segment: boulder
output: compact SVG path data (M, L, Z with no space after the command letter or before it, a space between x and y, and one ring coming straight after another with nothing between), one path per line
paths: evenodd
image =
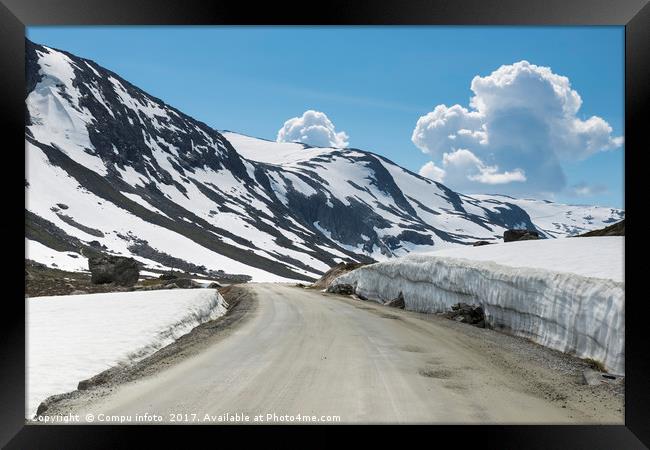
M132 258L123 257L111 255L101 255L88 258L88 266L91 273L91 282L94 284L114 283L123 286L132 286L139 280L139 267L137 262Z
M599 372L592 369L587 369L583 371L583 380L584 384L592 386L597 386L605 384L619 384L623 383L624 377L611 374L607 373Z
M220 284L216 282L212 282L206 287L212 289L217 289L223 286Z
M102 244L98 241L97 240L93 240L93 241L88 242L89 246L94 248L97 249L101 249L106 250L107 248L106 246Z
M354 294L354 288L352 285L348 284L338 284L336 285L332 285L328 287L326 292L331 293L342 295L350 295Z
M483 308L479 305L471 305L464 303L459 303L451 306L451 311L447 311L444 316L450 319L458 322L471 324L481 328L485 328L485 316Z
M532 240L539 239L539 234L536 230L514 229L510 229L505 231L503 236L504 242L509 242L527 240Z
M396 298L385 303L385 306L393 307L403 309L405 308L405 303L404 299L403 294L404 293L400 292L397 298Z
M173 280L178 278L178 276L172 273L168 273L164 274L161 274L158 278L162 280Z
M106 370L88 379L80 381L78 384L77 389L81 391L82 390L88 390L100 385L106 384L110 378L110 371Z

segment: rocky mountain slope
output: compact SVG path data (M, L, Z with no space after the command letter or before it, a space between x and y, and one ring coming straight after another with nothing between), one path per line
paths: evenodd
M593 230L583 234L577 236L581 237L607 236L625 236L625 219L619 222L601 229Z
M545 218L535 219L533 203L499 196L466 196L411 172L378 155L358 149L313 148L302 144L277 143L229 132L218 131L151 96L110 71L89 60L26 41L26 230L27 258L68 270L86 270L88 255L99 251L131 256L151 270L177 269L204 274L215 273L244 274L261 281L312 280L338 262L366 262L481 240L498 240L506 228L518 227L535 228L549 238L597 229L623 217L622 211L605 208L580 208L551 204L555 215L550 228Z

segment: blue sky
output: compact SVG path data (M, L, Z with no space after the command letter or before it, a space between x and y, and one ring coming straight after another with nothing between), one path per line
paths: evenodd
M418 119L440 105L460 105L471 111L470 98L475 94L470 88L474 76L487 77L500 67L525 60L536 66L549 67L553 74L565 76L583 101L575 116L582 121L597 115L612 128L611 138L623 135L624 111L624 31L622 27L208 27L119 27L29 27L27 36L35 42L65 50L97 62L155 96L215 128L231 130L274 140L285 122L311 109L325 113L337 130L346 132L350 146L376 152L417 173L428 162L448 170L444 183L465 192L523 193L570 203L624 207L624 147L577 156L579 149L557 163L566 181L534 192L526 191L536 175L531 162L517 157L503 159L491 138L491 148L482 156L478 152L488 148L475 143L468 148L481 159L478 174L513 174L522 164L525 181L486 185L455 183L451 164L443 167L444 151L450 156L455 149L428 151L439 144L429 141L439 137L426 135L417 146L411 138ZM561 153L544 141L531 148L537 153ZM515 133L528 134L523 126L515 126ZM531 104L543 104L544 99L530 98ZM517 152L516 147L506 145L508 152Z

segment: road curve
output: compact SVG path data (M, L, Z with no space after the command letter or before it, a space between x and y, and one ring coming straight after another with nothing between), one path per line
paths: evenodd
M275 414L281 422L283 416L339 416L341 423L549 423L590 422L588 416L555 400L546 399L531 387L529 376L503 364L497 364L499 348L487 349L476 344L478 339L462 333L468 326L437 320L371 303L281 284L251 284L246 287L257 297L257 307L250 312L252 316L230 332L228 336L194 355L147 377L112 388L110 394L78 406L75 412L114 415L160 414L167 423L173 415L183 423L201 421L205 415L238 414L253 417L259 415ZM515 355L523 362L527 355Z

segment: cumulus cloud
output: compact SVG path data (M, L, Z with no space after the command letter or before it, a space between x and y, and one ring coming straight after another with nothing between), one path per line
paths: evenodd
M425 164L421 167L419 171L419 175L428 178L437 182L444 183L445 170L440 168L436 166L434 162L430 161Z
M435 156L442 154L451 148L468 147L487 144L487 137L482 120L481 114L477 112L471 112L459 105L448 107L444 105L437 105L434 110L419 118L412 135L412 142L426 153L430 153Z
M334 125L325 113L312 110L306 110L301 117L295 117L287 120L277 134L277 142L299 142L314 146L323 147L338 147L340 148L349 146L348 136L344 131L336 132Z
M419 171L420 175L441 182L455 185L464 182L465 179L489 185L496 185L514 182L523 182L527 180L525 174L521 169L499 172L499 167L495 165L487 165L473 153L466 149L459 149L450 153L443 153L442 168L435 165L435 162L427 162Z
M457 104L452 106L439 105L418 120L412 135L412 142L442 165L428 164L422 167L421 172L433 174L436 167L435 176L456 189L479 192L489 190L492 185L501 183L503 191L514 193L558 192L566 188L566 181L561 162L582 160L598 152L616 149L623 145L623 137L614 137L612 127L602 118L595 116L582 120L578 115L582 102L580 95L571 86L569 78L553 73L551 69L522 61L509 65L503 65L486 77L476 76L471 82L472 95L468 108Z

